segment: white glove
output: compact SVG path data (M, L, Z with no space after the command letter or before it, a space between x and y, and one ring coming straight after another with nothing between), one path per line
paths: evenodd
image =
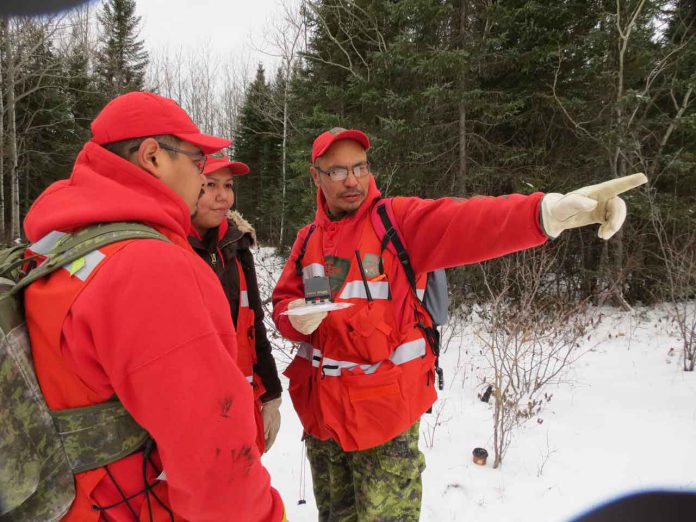
M321 322L326 316L328 312L324 311L298 316L288 315L290 322L294 329L303 334L308 335L317 329ZM300 298L289 303L288 308L289 309L307 305L304 299Z
M279 430L280 426L281 417L279 409L281 404L281 398L279 397L263 403L261 411L264 427L265 447L264 453L268 452L275 440Z
M568 194L549 193L544 196L541 203L541 216L543 229L549 237L555 238L564 230L596 223L600 225L598 233L599 237L606 240L613 236L621 227L626 217L626 203L617 195L639 186L647 182L647 178L642 172L598 184L581 188Z

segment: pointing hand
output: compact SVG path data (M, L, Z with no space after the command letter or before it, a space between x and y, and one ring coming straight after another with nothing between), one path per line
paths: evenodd
M549 237L555 238L564 230L592 224L600 224L598 236L606 240L613 236L621 227L626 217L626 204L618 195L641 185L647 182L647 177L641 173L631 175L578 189L568 194L550 193L544 196L541 203L541 211L542 223L544 230Z

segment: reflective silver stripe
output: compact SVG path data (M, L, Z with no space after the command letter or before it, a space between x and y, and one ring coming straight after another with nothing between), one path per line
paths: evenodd
M347 282L339 297L342 299L351 299L358 298L367 299L364 282L361 280ZM368 285L372 299L383 299L385 300L389 298L389 283L386 281L368 281Z
M322 356L322 351L314 347L310 344L305 342L301 342L296 355L303 358L311 361L313 367L319 367Z
M298 356L305 359L310 360L311 358L313 348L309 343L301 342L298 348L298 350L296 356Z
M318 263L313 263L303 267L303 279L308 279L312 277L325 277L325 269L323 265Z
M425 289L418 289L417 287L416 292L418 299L422 301L424 297L425 293Z
M28 248L33 252L37 254L44 255L48 254L54 248L56 244L60 239L66 235L65 233L57 231L53 231L48 234L35 243Z
M246 380L251 384L253 384L253 375L248 375L250 376L246 376Z
M83 281L85 281L102 260L107 256L98 250L96 250L85 255L82 259L84 259L84 265L72 275ZM69 271L74 262L63 266L63 268Z
M372 365L366 364L359 364L348 361L339 361L324 357L321 370L322 375L332 376L337 377L341 375L341 370L344 369L351 370L358 367L366 374L372 374L377 370L382 363L381 361Z
M425 355L426 351L426 344L424 338L420 338L413 341L408 342L401 345L390 355L389 359L396 365L400 365Z
M240 302L240 306L248 308L249 306L248 292L246 290L242 290L244 291L241 291Z
M318 349L313 347L308 343L301 343L296 355L310 360L310 352L312 355L312 366L319 367L321 361L321 369L322 375L336 377L341 376L341 369L351 370L358 367L366 374L372 374L381 366L382 361L372 364L360 364L350 361L346 361L336 360L326 357L322 359L322 352ZM401 365L426 355L426 344L424 338L421 338L399 345L392 353L389 358L395 365Z

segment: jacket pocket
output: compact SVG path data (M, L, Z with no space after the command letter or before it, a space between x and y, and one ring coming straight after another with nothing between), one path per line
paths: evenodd
M392 328L388 320L391 308L387 301L374 301L362 307L358 312L351 315L347 322L349 337L352 345L362 359L368 363L375 363L387 359L391 353L394 346L392 339Z
M330 427L339 435L339 441L344 450L362 450L377 446L389 440L409 427L408 405L402 390L401 368L394 366L386 369L387 363L383 369L372 374L352 374L345 372L338 378L323 380L322 386L333 386L337 388L332 395L342 402L343 417L336 418ZM322 399L324 394L322 388ZM330 420L326 419L328 425Z

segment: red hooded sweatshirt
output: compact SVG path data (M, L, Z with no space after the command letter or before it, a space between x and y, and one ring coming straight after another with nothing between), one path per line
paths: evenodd
M279 521L283 516L282 502L260 460L255 443L256 432L250 387L236 365L236 338L225 296L215 275L190 248L186 236L191 221L186 204L175 192L143 170L93 143L87 143L78 157L71 178L54 183L35 202L25 220L25 233L32 243L52 231L72 231L102 221L136 221L151 225L167 236L174 244L156 240L135 240L106 259L75 300L62 327L60 355L100 402L116 394L131 415L156 441L155 459L167 473L165 497L180 521ZM77 498L65 520L99 521L99 512L90 509L93 503L104 506L122 499L103 467L81 474L88 478L78 484ZM126 496L143 490L141 452L107 466ZM52 409L81 406L60 393L60 383L50 383L54 392L47 399ZM134 520L124 503L106 512L106 520ZM145 521L142 493L129 502ZM47 306L32 299L28 290L26 308Z
M411 263L417 275L440 269L479 262L542 244L547 240L540 223L540 201L543 194L537 193L528 196L516 194L501 197L445 198L433 200L410 197L398 197L393 199L393 210L397 228L404 239ZM325 197L320 189L317 194L317 208L314 224L322 229L323 247L327 274L331 279L343 277L354 255L365 219L371 219L370 212L380 193L371 176L367 198L355 213L333 221L328 216ZM308 231L308 226L299 231L288 260L273 293L273 319L282 335L293 341L308 341L309 337L297 332L292 326L287 315L281 315L291 301L304 296L302 278L296 274L295 262ZM339 285L332 281L332 288Z

